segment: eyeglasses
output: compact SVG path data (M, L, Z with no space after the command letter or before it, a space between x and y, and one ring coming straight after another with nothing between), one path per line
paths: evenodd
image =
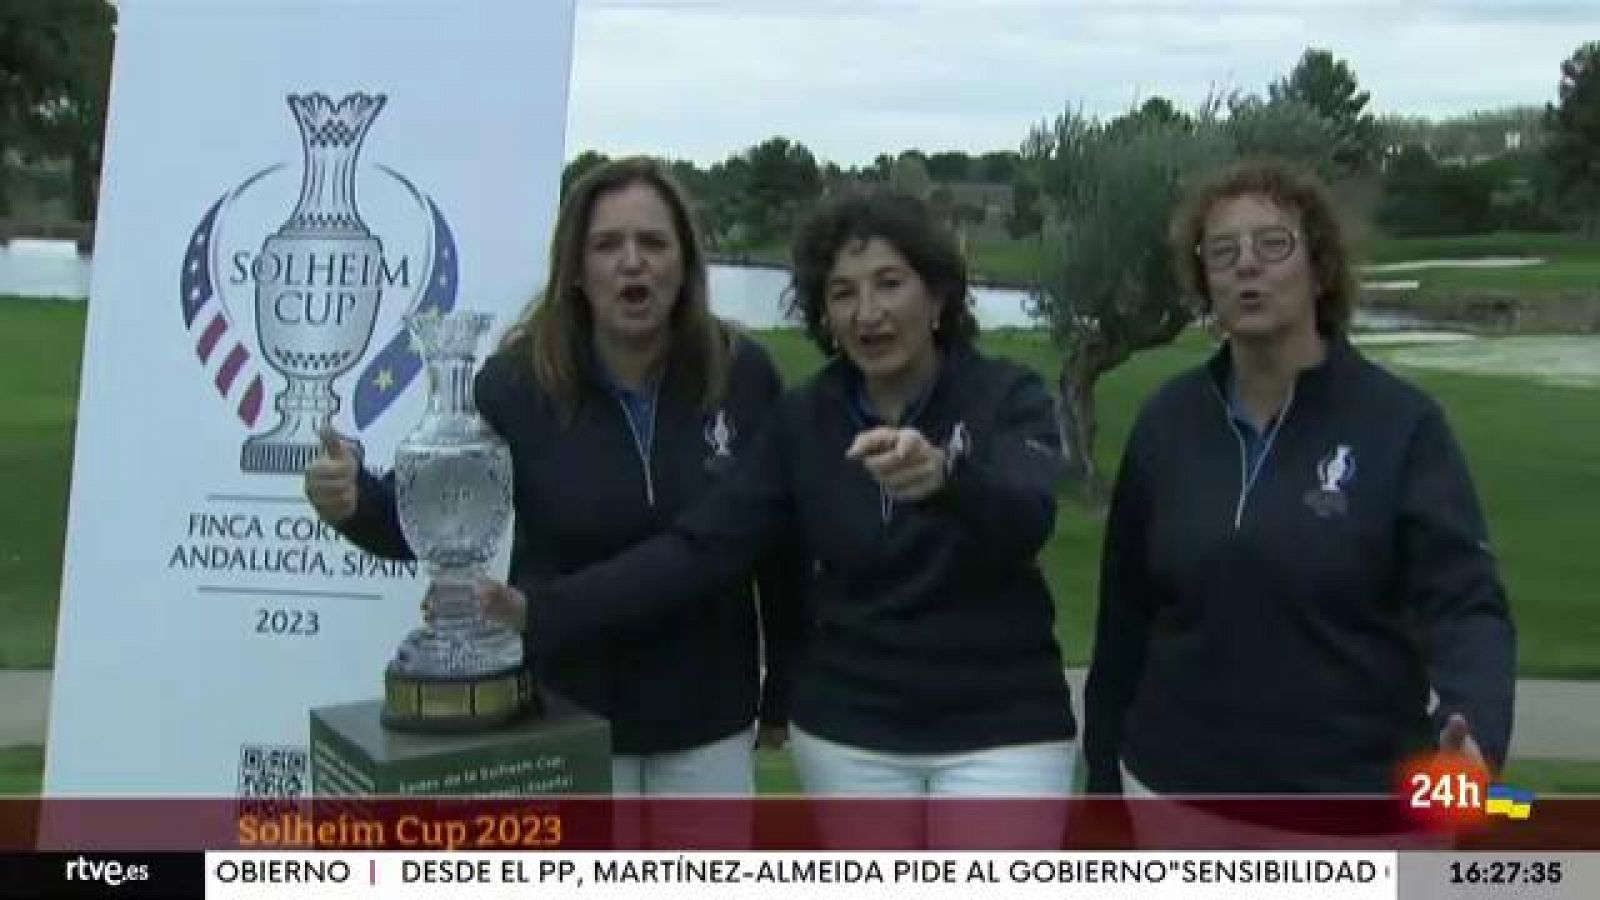
M1274 263L1288 259L1296 251L1297 237L1293 230L1280 226L1270 226L1257 229L1249 233L1248 238L1255 256L1263 262ZM1208 238L1196 246L1195 252L1207 268L1214 271L1230 268L1237 264L1241 256L1244 237L1229 234Z

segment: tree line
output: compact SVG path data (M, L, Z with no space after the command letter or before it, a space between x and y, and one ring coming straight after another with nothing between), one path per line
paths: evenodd
M0 4L0 216L10 215L18 188L56 173L68 218L78 221L92 220L96 208L116 10L103 0L51 0L47 2L8 1Z
M1385 232L1397 235L1444 235L1504 229L1547 230L1600 227L1600 172L1593 164L1600 150L1600 41L1581 45L1560 67L1557 103L1481 112L1439 121L1419 117L1374 115L1351 67L1325 49L1309 48L1290 72L1260 95L1237 93L1209 98L1198 109L1183 111L1159 95L1107 123L1107 136L1147 119L1179 124L1231 119L1245 144L1295 155L1361 182L1370 215ZM922 196L954 226L1013 237L1038 236L1053 213L1046 145L1039 142L1054 126L1046 123L1022 138L1017 148L978 153L911 149L878 155L870 165L845 167L818 159L801 141L775 136L705 168L683 160L673 170L698 199L701 224L713 248L741 253L782 243L799 217L821 196L853 183L891 183ZM94 218L116 10L103 0L0 3L0 216L9 216L19 194L54 194L62 216L80 222ZM562 186L605 157L588 150L567 163Z
M1376 116L1351 66L1325 49L1308 48L1291 71L1258 94L1238 91L1210 96L1194 110L1182 110L1166 97L1154 96L1121 115L1100 123L1071 108L1061 115L1071 123L1092 124L1112 143L1148 122L1178 127L1193 135L1215 126L1225 127L1242 152L1280 154L1310 165L1339 184L1384 233L1396 236L1435 236L1507 230L1550 231L1597 227L1600 175L1589 161L1600 156L1600 59L1590 43L1561 64L1557 104L1516 106L1439 120L1403 115ZM911 149L878 155L870 165L846 167L818 159L800 140L777 135L706 167L684 160L672 163L676 176L697 197L701 227L714 250L748 253L781 244L802 214L821 197L850 185L889 183L922 196L953 225L964 232L986 224L989 236L1038 237L1058 207L1060 174L1050 162L1061 119L1034 127L1016 149L976 153ZM591 149L570 160L562 176L563 191L575 178L607 158ZM999 189L1002 206L974 200L979 185Z
M694 196L701 228L712 249L744 253L787 241L800 217L822 197L849 186L872 183L891 184L918 195L956 222L980 223L988 217L989 209L961 197L958 185L1013 185L1023 159L1018 151L994 151L978 155L954 150L929 154L913 148L895 155L879 154L872 164L844 168L832 162L820 161L803 143L784 136L775 136L704 168L686 160L671 161L672 174ZM588 149L567 163L561 180L563 194L578 177L609 159L606 155Z

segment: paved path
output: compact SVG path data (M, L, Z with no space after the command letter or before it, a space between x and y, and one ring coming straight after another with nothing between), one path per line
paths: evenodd
M1600 760L1600 681L1520 680L1513 740L1513 757L1524 759ZM0 747L43 744L45 740L51 670L0 670ZM1069 669L1067 674L1072 686L1075 708L1081 710L1084 669Z

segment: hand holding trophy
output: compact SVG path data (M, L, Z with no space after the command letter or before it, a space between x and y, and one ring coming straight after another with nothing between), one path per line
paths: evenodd
M527 600L523 593L511 585L483 577L476 585L476 592L481 611L490 620L497 621L520 633L526 628ZM436 609L435 600L431 592L423 598L421 608L425 621L432 622Z

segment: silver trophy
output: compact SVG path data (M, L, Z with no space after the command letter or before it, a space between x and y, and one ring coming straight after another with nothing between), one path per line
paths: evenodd
M489 729L520 717L534 706L533 694L519 633L482 615L475 589L512 516L512 464L509 450L478 416L472 391L476 345L492 322L488 314L459 311L447 314L427 313L409 315L405 321L427 367L429 390L427 406L421 422L398 446L395 459L395 483L401 528L414 553L428 565L433 612L429 624L408 634L386 671L383 722L387 727L416 731L473 731Z
M373 332L382 292L383 248L360 217L355 196L357 156L370 126L386 102L385 95L349 94L336 104L320 92L286 98L301 132L304 162L299 202L285 224L266 239L255 265L257 338L267 362L288 380L274 402L280 419L270 431L248 438L241 449L241 469L252 472L299 473L317 455L320 430L340 408L331 383L361 360ZM345 438L359 453L361 448L354 439Z

